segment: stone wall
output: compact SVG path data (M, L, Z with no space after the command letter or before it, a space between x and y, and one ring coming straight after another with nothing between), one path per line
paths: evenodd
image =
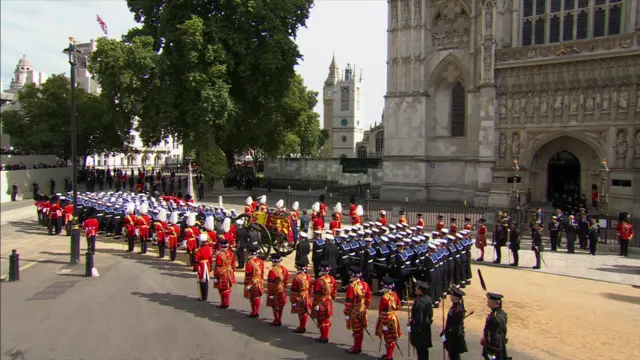
M382 182L382 170L378 169L369 169L367 174L359 174L343 173L340 160L334 159L311 160L303 159L276 159L272 160L265 160L264 169L264 177L281 180L309 180L319 182L336 182L342 185L357 185L359 181L362 184L371 184L372 187L379 187Z
M29 170L36 164L45 163L43 164L53 165L57 162L58 158L54 155L0 155L0 163L5 164L11 163L18 164L23 163Z
M71 167L66 168L59 168L37 169L24 170L2 171L0 177L1 181L1 203L11 202L11 188L13 184L18 184L18 192L22 194L24 199L33 198L32 185L35 181L39 184L41 193L48 194L49 190L49 182L52 177L56 183L56 192L63 192L64 178L72 176Z

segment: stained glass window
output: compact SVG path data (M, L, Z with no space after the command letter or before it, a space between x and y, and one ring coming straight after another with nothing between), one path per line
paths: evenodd
M458 81L452 90L451 111L451 137L465 137L466 101L466 92L463 85Z

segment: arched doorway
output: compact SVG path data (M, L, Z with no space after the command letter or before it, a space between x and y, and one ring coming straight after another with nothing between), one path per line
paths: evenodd
M579 159L571 152L563 150L552 156L549 160L547 168L547 201L551 202L557 197L564 195L570 195L575 196L580 194L580 173L581 167Z

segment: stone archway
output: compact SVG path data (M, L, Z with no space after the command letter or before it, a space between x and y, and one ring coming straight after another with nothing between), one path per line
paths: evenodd
M532 157L528 168L530 172L529 187L532 192L532 202L547 202L549 193L554 190L548 187L557 186L563 180L558 177L566 176L568 182L576 181L581 193L589 197L589 192L592 184L598 184L597 171L602 160L596 149L585 142L572 136L567 135L555 138L545 143L536 150Z

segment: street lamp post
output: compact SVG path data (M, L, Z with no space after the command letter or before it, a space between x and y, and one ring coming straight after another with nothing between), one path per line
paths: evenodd
M512 169L514 173L513 180L513 184L511 196L511 202L513 210L513 216L515 216L518 210L518 206L519 204L518 199L519 191L517 187L517 183L519 176L519 172L520 168L518 162L518 160L514 160Z
M77 57L83 53L76 47L74 39L70 37L69 47L63 50L64 53L68 54L68 61L70 65L71 109L70 119L71 123L71 148L72 170L73 213L73 220L70 241L70 264L78 264L80 260L80 232L78 220L77 197L77 168L76 119L76 100L75 96L76 88L76 75Z
M607 190L609 169L605 160L603 160L599 170L601 182L601 193L598 200L599 209L598 210L599 215L604 216L608 216L608 192Z

